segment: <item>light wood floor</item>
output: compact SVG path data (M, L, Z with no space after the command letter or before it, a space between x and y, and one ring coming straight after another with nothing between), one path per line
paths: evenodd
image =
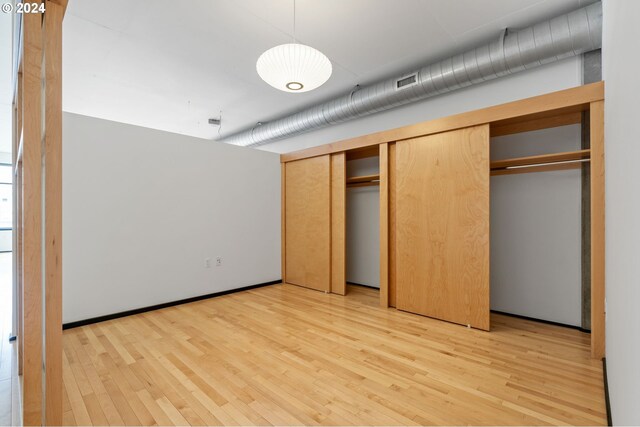
M350 286L347 298L287 285L276 285L64 331L64 424L158 424L299 425L303 424L358 425L469 424L514 425L575 424L597 425L606 423L601 362L589 358L589 336L576 330L492 314L492 332L485 332L390 309L378 308L378 291Z

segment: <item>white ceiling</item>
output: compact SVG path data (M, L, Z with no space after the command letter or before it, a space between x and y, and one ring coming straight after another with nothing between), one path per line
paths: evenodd
M585 5L593 0L296 0L296 34L298 41L321 50L333 63L333 75L325 85L312 92L296 94L281 92L261 81L255 70L255 63L260 54L269 48L292 40L293 0L70 0L64 23L63 63L64 89L63 107L66 111L204 138L218 138L218 128L208 124L206 119L223 114L221 137L349 91L355 84L364 84L393 75L496 37L504 27L518 28Z

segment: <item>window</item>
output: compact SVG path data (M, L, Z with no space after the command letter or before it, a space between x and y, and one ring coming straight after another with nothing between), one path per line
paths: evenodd
M10 252L12 248L12 217L13 213L12 194L13 170L12 165L2 163L0 166L0 252Z

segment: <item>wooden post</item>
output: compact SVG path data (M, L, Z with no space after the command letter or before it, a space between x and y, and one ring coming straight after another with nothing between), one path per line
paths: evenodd
M388 189L388 181L389 177L388 170L389 163L388 158L388 144L384 143L379 146L380 194L380 250L380 306L385 308L389 306L388 288L389 268L388 270L389 254L389 236L388 205L389 198Z
M23 325L23 303L22 298L23 294L22 281L22 196L22 182L21 161L18 157L19 148L22 137L22 98L23 78L21 68L17 74L17 84L14 101L15 107L14 136L12 157L15 168L14 173L13 198L14 208L13 236L14 252L13 256L14 276L13 276L16 307L17 311L15 315L14 333L18 336L17 345L18 354L17 361L18 367L17 371L19 376L23 374L23 341L22 337Z
M16 278L15 276L16 286L15 290L18 309L17 318L16 332L18 336L17 344L18 346L17 351L18 375L23 375L24 359L24 307L23 266L23 242L22 235L23 225L22 220L23 216L22 201L22 163L20 159L16 164L15 181L14 186L16 187L15 191L16 215L14 232L16 241L15 252L14 254L15 258Z
M45 308L46 312L45 333L45 425L61 425L63 420L62 411L62 273L62 60L62 22L66 5L47 0L44 22L45 86L45 168L45 192L44 215L45 228L44 241L45 271Z
M43 351L42 328L43 323L42 310L42 163L41 143L42 139L42 90L41 86L42 70L42 27L40 14L23 14L23 108L22 123L23 127L22 156L22 190L23 255L22 259L23 271L23 332L22 337L24 349L23 384L23 421L25 425L39 425L43 423L42 411L43 383L42 385Z
M281 279L283 284L286 283L286 219L285 221L286 213L286 163L281 163Z
M591 166L591 353L593 358L600 359L605 355L605 226L605 189L604 136L604 101L598 101L590 103Z

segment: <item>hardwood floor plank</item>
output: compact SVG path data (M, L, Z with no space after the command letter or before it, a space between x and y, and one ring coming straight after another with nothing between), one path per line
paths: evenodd
M88 380L97 399L100 407L107 420L104 424L115 425L121 425L125 424L123 419L119 414L109 394L105 388L98 371L94 366L90 358L85 349L88 342L88 338L83 345L79 340L74 345L75 353L81 364ZM77 338L80 334L70 338Z
M77 383L72 369L69 362L68 355L71 350L65 346L65 351L63 355L63 383L69 399L70 407L77 425L91 425L91 419L89 415L81 393Z
M273 285L69 330L64 332L64 423L74 424L145 425L438 425L450 424L503 425L606 425L601 363L590 359L589 335L580 331L492 313L492 332L486 332L391 309L380 308L377 290L352 285L346 297L318 292L291 285Z

